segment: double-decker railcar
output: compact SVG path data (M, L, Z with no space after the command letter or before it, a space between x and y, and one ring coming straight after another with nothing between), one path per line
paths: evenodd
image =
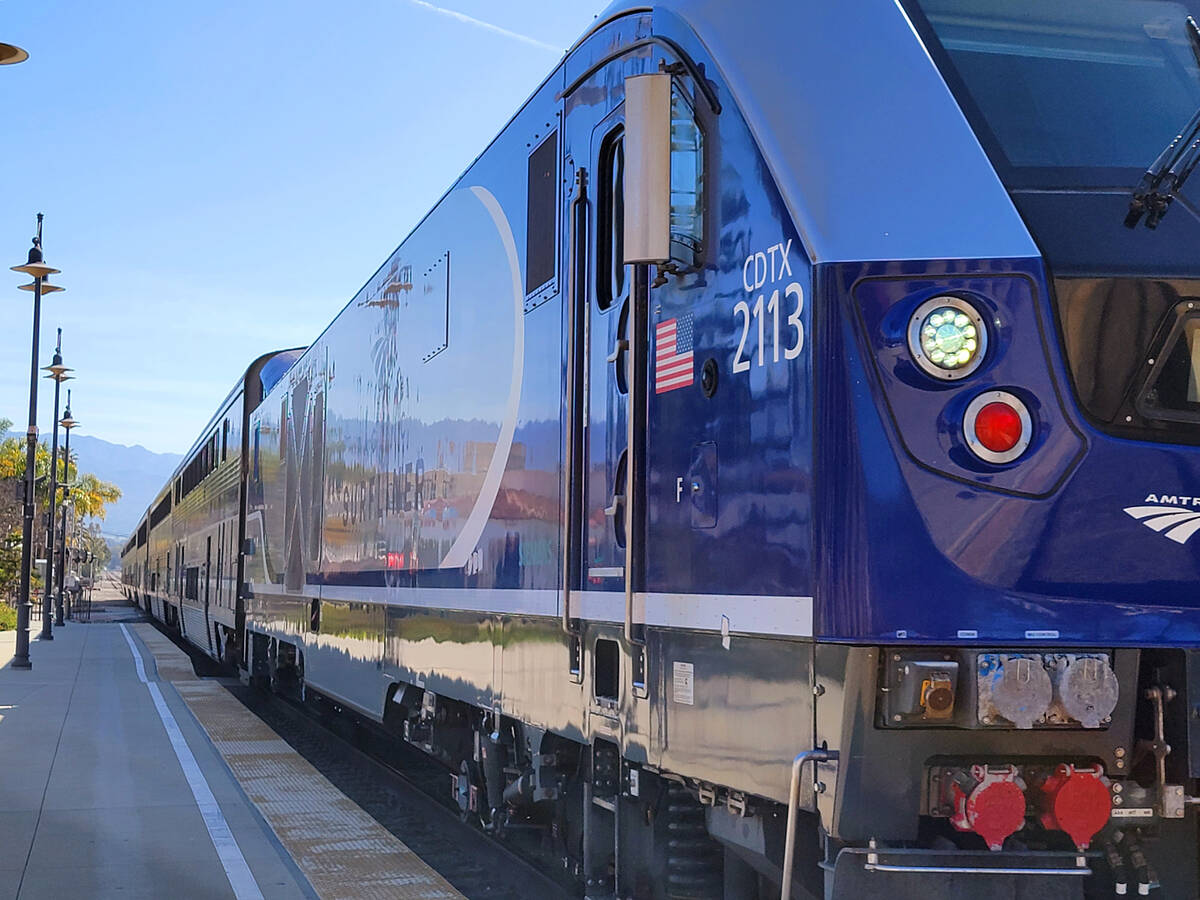
M596 22L470 168L258 404L246 402L236 592L230 591L235 659L275 688L370 720L446 761L461 810L493 831L536 826L595 897L1105 896L1126 892L1198 895L1195 777L1200 775L1200 607L1195 532L1200 530L1200 201L1191 182L1200 97L1196 1L1122 0L1049 5L1020 0L728 4L674 0L650 7L618 4ZM126 551L127 581L153 584L154 552L140 532ZM212 518L181 519L172 539L195 561Z
M151 504L122 555L122 579L131 598L156 618L217 660L235 662L240 654L244 612L237 601L238 585L242 583L241 568L245 495L244 462L247 456L244 444L247 417L302 351L294 349L268 353L253 362L232 388L170 478Z
M121 559L122 581L127 597L143 606L141 591L145 570L146 553L145 548L148 527L143 517L123 548Z

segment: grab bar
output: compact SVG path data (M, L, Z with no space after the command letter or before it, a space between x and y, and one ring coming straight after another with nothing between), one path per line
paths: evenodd
M567 318L568 322L567 347L566 422L567 438L564 455L563 536L561 558L562 594L562 629L568 634L573 634L571 608L571 589L576 562L576 532L579 515L579 481L576 471L576 453L581 427L576 415L576 396L580 384L578 334L581 319L577 308L580 296L581 272L586 272L586 265L582 265L578 258L586 244L582 234L586 227L585 217L587 201L587 169L579 168L576 173L576 189L569 215Z
M781 900L790 900L794 862L795 840L795 822L798 811L801 771L806 762L836 761L839 757L838 751L816 748L799 753L792 762L789 795L781 894Z
M624 633L628 644L645 647L645 637L635 632L634 621L635 588L642 566L641 530L638 526L637 492L641 456L638 449L645 432L643 421L644 404L646 400L646 362L648 355L646 304L648 300L648 266L635 266L635 278L629 297L630 308L629 327L630 366L626 416L626 443L628 458L626 477L624 510L625 528L625 611Z
M899 856L921 856L958 855L957 851L942 851L907 848L879 849L875 839L870 839L867 848L850 848L844 851L856 855L866 855L866 861L863 867L865 871L918 874L940 874L1060 876L1085 876L1092 873L1087 863L1087 853L1073 854L1074 866L1012 866L930 865L925 864L913 865L879 862L880 855ZM1056 852L1035 852L1032 856L1048 861L1066 860L1071 854Z
M958 874L1058 876L1091 875L1090 867L1076 868L998 868L959 866L908 866L889 864L878 864L866 863L863 868L868 871L922 874Z

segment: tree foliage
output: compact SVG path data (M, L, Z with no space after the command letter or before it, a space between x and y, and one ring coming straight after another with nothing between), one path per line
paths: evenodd
M19 437L6 437L0 441L0 592L10 592L19 579L22 531L23 482L25 477L27 450L26 441ZM94 522L105 518L107 505L119 499L122 493L116 485L106 482L92 474L79 472L74 456L67 462L65 480L63 474L64 449L60 444L56 475L60 488L64 481L69 487L69 497L77 521L90 520ZM45 512L49 510L51 456L49 444L43 440L35 449L35 505L43 513L35 518L34 546L45 547ZM0 434L6 434L13 424L7 419L0 419ZM64 495L60 490L58 499L60 504ZM56 519L62 517L57 506Z

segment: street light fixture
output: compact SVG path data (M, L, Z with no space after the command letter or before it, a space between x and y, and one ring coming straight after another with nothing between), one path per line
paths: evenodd
M60 271L44 263L42 248L42 226L43 216L40 212L37 216L37 231L25 265L10 267L15 271L30 275L34 280L31 288L34 294L29 412L26 440L26 458L24 504L23 508L22 555L17 615L16 644L12 667L16 669L32 669L29 653L30 589L33 527L35 511L35 477L36 449L38 432L36 421L38 377L37 357L39 344L40 308L45 278Z
M71 415L71 392L68 388L67 402L63 417L58 423L65 430L65 439L63 475L62 542L60 549L60 563L58 571L57 597L55 607L55 624L64 625L63 587L65 570L65 550L67 530L67 507L69 503L69 448L70 432L81 424ZM71 618L69 604L67 610L67 618Z
M43 276L40 288L40 293L44 296L47 294L65 290L63 287L49 283L45 278L49 276ZM37 287L37 282L35 277L35 281L28 284L19 285L17 289L33 292ZM27 269L28 266L12 267L15 271ZM48 274L58 273L61 270L51 269Z
M57 494L58 423L61 383L73 377L67 373L73 371L63 364L61 352L62 338L62 329L58 328L56 348L51 365L42 368L48 373L45 377L55 381L54 404L50 466L50 481L47 523L47 553L46 588L43 593L43 604L41 637L45 640L53 640L51 619L53 610L51 589L54 581L55 506Z
M14 45L5 43L0 43L0 65L10 65L19 63L28 59L28 53L23 49Z

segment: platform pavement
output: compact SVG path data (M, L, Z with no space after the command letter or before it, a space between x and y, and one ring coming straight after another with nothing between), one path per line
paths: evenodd
M296 898L317 896L238 784L172 684L157 679L151 655L119 624L73 623L55 631L54 640L31 642L32 672L11 668L16 633L0 631L0 899L122 898ZM191 784L154 701L156 691L194 763ZM194 788L198 772L213 798L202 814ZM129 641L134 640L150 684L140 681Z
M33 643L34 673L10 669L15 635L0 633L0 897L55 897L66 889L72 896L269 898L318 896L323 900L461 900L462 896L446 879L337 788L222 686L220 679L197 677L189 656L145 618L110 580L96 590L89 624L77 622L55 631L55 641ZM30 776L29 783L3 774L12 759L11 771Z

